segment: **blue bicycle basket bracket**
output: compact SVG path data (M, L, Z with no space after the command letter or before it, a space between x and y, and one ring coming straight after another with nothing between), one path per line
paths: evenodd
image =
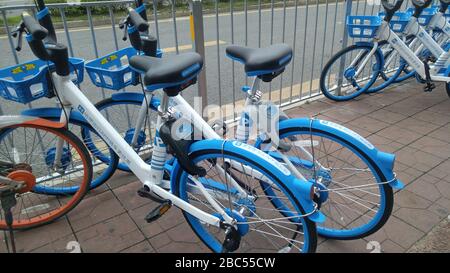
M389 23L390 23L390 27L393 31L398 33L402 33L410 20L412 14L409 10L405 12L395 12L395 13ZM380 12L379 15L382 20L385 16L385 12Z
M54 63L38 60L35 60L5 68L0 70L0 94L4 99L25 104L26 104L43 97L50 97L51 92L49 69L50 67L50 72L54 67ZM70 65L71 77L75 84L81 83L83 79L84 69L84 60L75 58L69 58Z
M373 38L376 34L377 29L381 24L381 18L378 16L347 16L347 22L346 22L348 30L348 35L353 38Z
M425 8L419 16L418 19L418 23L423 26L427 26L432 18L437 12L438 11L438 7L431 7L429 8Z
M109 54L100 58L92 60L86 63L85 67L90 78L94 85L104 88L115 90L120 90L130 85L137 85L139 82L139 75L129 67L129 59L133 56L139 53L132 47L128 47ZM162 51L158 49L157 57L161 57Z

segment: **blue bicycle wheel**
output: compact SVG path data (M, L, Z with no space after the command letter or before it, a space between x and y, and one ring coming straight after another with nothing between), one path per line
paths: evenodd
M366 93L373 93L378 92L385 88L396 81L403 71L406 66L405 62L396 52L386 41L379 42L379 47L383 53L383 67L380 72L379 79L368 89L367 89ZM385 62L389 62L388 64Z
M307 217L299 217L306 214L298 200L292 193L292 190L282 181L273 175L258 162L257 157L249 158L241 154L234 153L217 146L217 149L196 151L190 155L190 159L197 165L206 169L208 173L203 177L196 177L208 190L213 198L223 206L225 211L237 221L237 230L240 236L240 246L237 252L291 252L296 253L315 252L317 243L315 223ZM193 183L190 177L177 163L172 174L175 185L172 189L175 195L198 208L206 212L219 217L215 209L211 207L206 198L192 187ZM215 252L224 252L223 243L225 239L224 229L206 224L187 212L183 212L185 219L204 244ZM281 207L274 207L270 201L271 197L266 195L261 187L259 182L263 177L256 178L250 174L228 167L234 163L247 166L249 171L254 170L266 177L269 181L283 203ZM241 194L222 177L214 167L220 166L245 190L246 194Z
M323 69L320 78L320 87L324 95L328 98L337 101L346 101L354 98L367 91L373 84L376 80L381 70L382 57L378 50L369 58L369 53L372 49L372 45L362 44L358 44L356 45L352 45L340 51L330 59Z
M381 182L386 181L378 161L354 145L353 137L347 137L329 132L312 125L311 128L300 124L280 130L280 139L293 147L288 151L284 153L291 162L305 178L316 182L321 191L320 196L316 196L316 201L320 206L320 210L327 218L325 222L317 224L317 230L319 235L329 238L346 240L361 238L372 234L381 228L387 221L392 211L393 205L393 191L391 186ZM265 144L261 141L256 141L256 147L268 153L277 160L282 161L280 151L273 151L269 144ZM265 190L270 195L276 194L270 187ZM281 201L274 198L276 202Z

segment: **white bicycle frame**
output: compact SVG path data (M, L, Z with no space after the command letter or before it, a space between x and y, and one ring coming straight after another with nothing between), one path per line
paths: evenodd
M149 106L148 105L151 99L151 94L146 94L146 97L143 101L139 110L138 117L135 124L135 129L131 143L131 147L137 143L137 139L145 120ZM255 96L258 91L260 81L259 77L255 77L251 88L248 92L243 111L243 113L247 112L252 105L258 105L261 100L255 100ZM195 116L193 120L201 120L201 126L206 126L207 124L200 115L199 116L195 110L194 111L184 98L180 96L171 98L177 107L190 109L184 112L193 113ZM248 133L251 128L241 124L246 121L243 114L241 116L241 121L238 125L236 131L236 139L241 142L247 143L248 139ZM285 155L281 153L282 158L285 166L299 179L306 180L305 178L297 169ZM208 124L208 130L211 134L211 138L221 138ZM169 190L170 186L169 181L163 181L163 187ZM303 147L299 147L308 155L312 160L312 156ZM155 153L155 150L153 150L152 157ZM316 162L319 165L320 167L320 163ZM274 140L278 142L278 139Z
M164 164L168 156L165 144L160 138L155 136L151 164L147 164L112 126L81 91L70 79L70 76L62 77L53 72L52 76L55 87L61 99L65 112L75 109L81 113L87 121L106 142L128 166L131 170L148 189L163 198L171 201L174 205L206 223L220 228L221 219L203 211L178 197L166 190L171 188L169 181L163 180ZM211 127L179 94L172 98L176 103L177 110L184 117L188 117L197 132L201 132L205 139L222 139ZM192 176L188 176L195 185L188 185L188 190L203 194L212 207L218 212L226 223L234 225L235 221L214 199L210 194L211 190L206 188L200 181ZM232 160L226 160L233 168L246 174L249 174L273 186L273 182L256 170L238 163ZM232 176L216 164L215 168L220 176L230 182L231 186L238 191L238 198L249 198L247 193ZM157 129L163 124L163 116L168 114L169 98L165 93L158 110ZM288 164L287 168L293 173L298 173L295 167ZM141 114L148 109L144 99L141 110ZM214 192L214 197L221 197L216 192ZM150 94L146 93L147 99L150 99ZM304 215L311 215L315 210ZM228 201L228 196L222 196ZM61 119L65 119L62 112ZM137 123L143 124L138 119Z
M153 164L154 156L152 158L152 164L150 165L143 161L133 149L115 129L111 125L71 80L69 76L62 77L53 72L52 76L55 87L59 94L65 109L76 109L83 115L88 122L104 140L118 155L129 167L142 183L151 191L163 198L169 200L176 206L194 216L204 222L219 228L221 220L217 217L205 212L172 194L161 187L163 173L163 169L158 165ZM188 103L178 96L177 102L182 105L183 113L187 115L191 115L195 127L201 130L206 139L221 139L209 125L204 121ZM203 184L193 177L190 179L195 183L195 187L202 193L211 205L223 218L226 223L233 224L233 220L213 198ZM167 155L166 148L161 139L155 137L155 145L153 149L153 155L157 154L161 160L166 159ZM159 113L167 113L169 96L165 95L159 108ZM227 174L227 178L240 193L245 193L238 183ZM162 124L162 120L161 115L158 115L157 128ZM225 170L221 174L226 175Z
M433 39L441 46L450 38L450 25L442 12L438 11L433 16L430 20L429 24L427 25L427 29L431 31L437 28L443 32L438 34L438 36ZM390 64L398 57L399 53L397 51L393 54L390 54L388 58L385 61L385 67L389 67ZM422 52L425 45L421 42L414 52L417 55ZM418 37L414 37L412 41L407 45L411 48L417 43L421 41ZM412 34L407 32L407 28L405 28L405 32L403 37L406 38L407 35ZM440 56L434 56L437 58Z
M414 34L422 44L431 51L433 55L438 57L438 59L434 65L430 66L430 74L431 80L435 81L450 82L450 77L438 75L439 69L450 66L450 61L449 54L442 49L441 47L423 27L418 22L416 17L412 17L405 29L405 34ZM381 40L387 40L388 42L407 63L423 78L426 78L425 71L425 66L417 55L417 52L412 51L396 33L390 29L389 23L383 20L382 23L377 32L376 39Z

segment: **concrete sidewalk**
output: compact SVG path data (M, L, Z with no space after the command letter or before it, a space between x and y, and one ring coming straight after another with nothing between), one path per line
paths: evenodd
M450 214L450 102L443 85L439 85L432 93L423 93L422 86L410 81L405 84L391 88L382 93L362 96L356 100L344 103L337 103L323 99L289 110L288 114L293 117L316 115L320 118L338 122L361 134L382 150L395 153L397 157L395 168L398 176L406 185L405 189L395 193L394 211L386 225L375 234L364 239L351 241L338 241L319 239L318 252L450 252L450 243L448 218ZM158 221L148 224L144 220L144 216L153 208L154 204L137 196L136 192L140 184L133 175L118 171L108 183L88 194L80 205L62 219L47 226L23 232L16 232L17 247L20 252L71 252L73 241L78 242L83 252L209 252L191 230L178 209L173 208ZM0 252L6 252L4 242L0 247Z

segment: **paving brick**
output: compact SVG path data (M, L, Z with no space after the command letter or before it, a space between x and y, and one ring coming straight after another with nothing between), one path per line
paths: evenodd
M124 212L124 209L114 195L109 190L107 192L93 196L83 200L69 215L69 219L74 230L77 231L91 226L100 222L104 220L118 215Z
M322 253L322 252L327 253L327 252L336 253L357 253L361 252L368 253L372 250L367 250L367 242L364 240L352 240L348 241L334 240L328 240L319 245L317 252Z
M145 239L143 235L127 213L124 213L116 217L109 219L76 233L80 244L84 252L118 252L132 246Z
M378 149L382 151L392 153L402 148L404 145L395 141L376 134L373 134L369 136L368 135L367 140L370 142Z
M436 182L436 187L442 195L442 196L446 198L450 198L450 183L448 183L445 181L441 181L437 183Z
M442 102L433 106L426 110L429 110L435 112L444 114L448 114L448 112L450 108L450 102L447 97L447 100L445 100Z
M356 126L372 133L374 133L383 129L389 126L389 124L367 116L363 116L363 117L358 118L348 123L347 124Z
M307 103L303 105L303 109L304 109L310 113L310 115L315 115L320 113L325 112L331 109L336 107L337 106L326 102L324 102L319 100L311 103Z
M443 159L436 156L408 146L403 148L396 152L397 161L414 168L421 171L425 172L433 168L437 165L443 161Z
M201 241L191 228L188 223L184 223L170 229L167 231L167 235L171 238L172 241L177 242L194 243L198 243Z
M394 216L391 216L386 224L380 229L379 233L384 233L384 237L390 240L399 245L403 248L407 249L423 236L425 234L417 228L415 228L399 219Z
M413 131L408 130L394 125L391 126L387 127L376 133L376 134L390 139L400 143L406 145L422 137L422 135Z
M423 176L422 176L417 179L407 187L408 190L424 198L433 202L437 200L441 197L441 193L438 189L431 181L438 180L440 179L434 177L430 175L425 175Z
M386 253L401 253L405 252L405 249L399 245L390 240L385 240L385 241L381 243L381 252Z
M328 117L339 121L344 123L358 118L362 116L360 113L354 112L341 107L333 109L322 113L324 115Z
M448 159L450 156L450 143L444 142L428 136L424 136L411 144L410 147L412 147L428 153L441 158L444 159Z
M157 252L162 253L211 253L211 252L205 245L204 247L202 243L188 243L172 242L162 247L157 249Z
M380 109L376 111L369 114L368 116L375 119L391 124L394 124L406 118L407 118L407 116L397 113L389 111L385 109Z
M428 136L438 139L445 142L450 143L450 127L449 125L445 125L429 133Z
M450 161L448 160L446 160L442 162L429 171L428 170L428 174L438 178L442 180L450 181Z
M144 240L144 241L125 249L120 252L124 253L154 253L155 251L147 240Z
M149 239L149 241L152 247L157 250L171 243L172 243L172 241L166 233L161 233Z
M151 202L151 200L144 198L140 197L137 193L137 192L141 187L142 189L142 184L140 181L136 181L119 187L114 189L113 191L119 200L123 207L127 210L131 210L142 206Z
M424 209L401 208L393 214L401 219L406 222L420 230L426 233L432 229L435 225L439 223L442 218L438 215L437 215L432 212Z
M385 109L389 111L408 116L411 116L420 112L427 108L410 102L412 101L410 100L406 101L403 101L392 104L383 109Z
M352 100L348 102L341 106L342 107L348 110L359 113L365 115L366 115L377 110L378 110L384 106L378 105L370 104L365 101L357 100Z
M61 238L71 235L72 233L70 226L66 218L63 217L56 221L47 225L32 229L28 230L20 231L15 231L15 238L17 250L21 252L28 252L32 250L37 249L52 242L56 241Z
M396 123L396 127L397 126L401 128L416 132L423 135L427 134L432 131L440 127L440 126L433 124L429 122L423 121L416 119L412 118L408 118L403 120Z
M432 203L432 202L428 200L423 198L416 194L408 190L405 189L400 191L395 195L395 203L398 205L403 208L424 209L428 208Z
M80 253L81 251L74 235L70 233L70 235L64 237L45 245L31 251L31 252L36 253ZM23 249L18 249L18 252L24 252Z
M113 177L116 179L111 179L107 181L107 185L108 184L110 188L114 189L124 185L126 185L132 182L137 181L138 181L137 177L133 174L131 173L118 170L117 170Z
M419 177L425 174L424 173L424 172L413 168L401 163L396 159L394 167L394 171L396 172L398 179L399 179L406 185L407 185L412 182Z
M440 113L437 113L433 111L429 110L424 110L412 116L415 119L423 121L432 123L436 125L442 126L445 125L450 122L450 116L448 115L444 115Z
M450 216L450 200L443 198L442 198L428 208L428 211L440 216L441 219L446 218Z

